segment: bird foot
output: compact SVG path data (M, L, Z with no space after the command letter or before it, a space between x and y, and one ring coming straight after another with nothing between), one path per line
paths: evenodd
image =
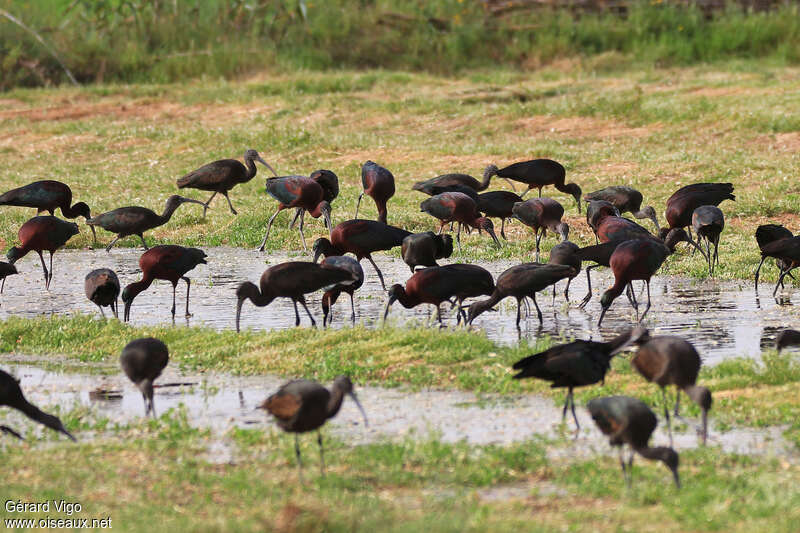
M193 314L191 313L186 313L185 316L185 318L189 318L193 317Z

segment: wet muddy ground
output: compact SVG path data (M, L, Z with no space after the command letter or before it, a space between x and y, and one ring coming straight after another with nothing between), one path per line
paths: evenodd
M771 287L764 286L757 297L751 281L716 281L657 276L651 284L653 305L645 323L657 333L680 334L695 344L708 365L732 356L758 357L763 346L772 345L776 331L795 323L791 303L792 289L785 291L779 304L771 295ZM97 307L86 299L83 288L84 275L94 268L109 267L117 272L123 285L139 279L138 260L142 249L115 248L109 254L103 250L59 251L55 257L55 272L50 292L45 291L39 259L32 253L17 264L21 274L8 278L0 309L0 318L15 315L29 317L77 312L99 314ZM183 318L186 287L182 281L178 286L176 324L229 329L234 327L235 289L244 279L256 282L267 267L288 260L309 260L309 255L264 254L243 248L207 248L208 265L201 265L191 272L191 319ZM588 289L584 271L573 281L570 290L571 304L567 307L562 296L564 282L560 282L554 306L549 288L537 298L544 315L544 324L540 328L534 312L522 321L521 335L529 339L546 333L560 337L599 338L611 336L620 328L631 324L636 316L623 295L617 299L607 313L602 329L597 328L600 294L614 282L609 269L594 269L592 273L593 299L583 311L576 306ZM170 323L171 283L158 281L134 301L131 314L133 325ZM356 319L370 327L380 327L386 296L370 263L362 261L366 276L365 284L356 295ZM294 327L294 311L290 300L280 299L265 308L257 308L247 301L242 311L242 327L268 330ZM473 324L492 339L505 344L517 342L516 305L511 298L499 305L499 312L482 314ZM408 268L399 258L376 254L375 261L383 272L387 285L404 282L410 275ZM431 316L431 305L408 310L396 302L390 313L390 321L398 324L427 322ZM334 327L350 327L349 298L344 294L334 308ZM511 260L482 263L495 277L514 264ZM308 297L310 310L321 323L320 292ZM447 312L446 324L455 327L455 312ZM308 318L300 308L302 324L308 326Z
M346 400L338 416L329 422L330 431L350 443L358 444L390 439L437 437L446 442L466 441L471 444L506 444L542 436L554 439L565 432L569 440L573 426L570 419L566 430L560 426L561 410L554 402L536 395L500 396L451 391L387 389L375 387L357 387L357 393L368 415L369 423L365 428L360 412L351 400ZM232 428L268 428L273 424L257 406L285 380L274 377L238 377L222 374L187 374L169 366L157 383L155 406L158 414L184 405L191 425L211 429L215 448L208 453L218 461L230 456L231 451L224 436ZM20 379L29 399L42 406L59 405L65 410L80 406L88 408L91 417L108 419L112 423L122 424L141 419L144 409L141 393L112 365L90 365L74 365L63 371L48 371L32 364L44 361L16 356L5 356L4 368ZM781 437L783 428L729 429L723 432L714 427L712 411L709 442L728 452L776 455L794 461L797 453ZM588 456L598 453L611 453L607 441L596 428L584 407L576 410L582 428L576 439L567 446L552 446L549 452L552 457ZM686 419L676 423L675 444L678 449L693 448L699 444L698 420ZM19 429L31 428L31 424L20 415L3 410L0 419ZM668 443L668 438L664 426L658 428L653 443ZM114 392L113 398L97 397L90 392L99 389ZM84 432L76 436L81 440L94 438L93 432ZM105 369L110 374L96 373ZM170 386L175 383L192 385Z

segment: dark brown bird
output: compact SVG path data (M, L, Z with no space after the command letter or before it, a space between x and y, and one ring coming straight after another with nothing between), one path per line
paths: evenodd
M324 288L325 291L322 298L323 322L323 328L326 324L331 325L333 318L332 307L342 293L347 293L351 301L351 322L355 324L354 292L362 286L364 281L364 273L360 264L356 259L346 256L331 256L325 258L321 264L327 266L346 270L350 272L355 279L353 280L346 280Z
M293 302L296 318L295 326L299 326L300 318L297 306L298 301L305 308L313 326L317 325L307 306L304 295L332 285L348 281L357 282L357 276L350 270L330 265L307 262L290 261L276 265L265 270L260 279L259 286L249 282L244 282L237 287L236 328L238 333L242 305L248 298L255 306L264 307L270 304L275 298L282 297L290 298Z
M569 288L572 280L581 272L582 260L579 254L581 249L574 243L570 241L563 241L557 244L551 249L548 264L561 265L565 265L570 266L575 269L575 275L568 277L564 293L565 300L569 303ZM553 300L555 300L556 288L557 284L553 284Z
M501 229L500 233L502 238L506 239L504 232L505 219L514 217L513 208L515 204L524 201L521 197L513 192L505 191L490 191L492 192L481 193L477 198L477 208L485 217L492 218L501 218Z
M566 171L560 163L549 159L537 159L515 163L500 170L494 165L488 165L484 172L484 180L495 175L506 179L520 182L528 185L528 189L521 194L523 198L532 188L537 188L540 198L542 188L548 185L553 185L558 190L574 197L580 214L581 211L581 188L575 183L565 183Z
M97 305L103 317L106 318L102 307L106 306L110 307L115 317L118 318L117 300L120 293L120 284L117 275L113 270L106 268L94 269L86 275L84 286L86 295L89 300Z
M465 174L455 173L441 175L431 179L415 183L411 189L422 192L431 196L445 192L451 187L467 187L477 192L485 190L489 185L492 175L488 176L484 175L482 183L473 177Z
M460 234L463 226L471 227L487 231L497 246L501 246L495 234L493 225L490 219L481 216L477 209L477 204L466 194L455 192L448 192L433 196L423 201L420 205L420 210L438 219L440 223L440 235L447 223L458 222L456 241L461 254L460 239Z
M395 193L395 184L394 177L389 170L371 161L368 161L363 164L361 177L363 190L358 199L356 212L354 218L358 220L358 212L363 195L366 194L374 199L378 212L378 216L377 221L387 224L387 202Z
M237 184L248 182L255 177L257 170L254 162L258 161L264 165L276 176L278 175L271 166L261 158L256 150L248 149L244 155L244 164L234 159L226 159L215 161L189 173L177 180L178 188L191 188L206 191L213 191L212 195L204 205L203 217L205 217L207 209L211 201L218 193L222 194L226 199L232 214L237 214L230 201L228 193Z
M678 228L685 228L691 225L694 210L703 205L717 206L726 199L735 200L735 195L732 194L734 189L733 185L729 183L697 183L683 187L677 191L667 200L665 216L667 221L668 227L661 230L663 236L669 229Z
M577 273L573 267L565 265L557 265L533 263L524 263L505 270L497 279L494 291L488 299L473 303L469 308L467 321L469 325L479 315L492 308L503 299L510 296L517 300L517 309L516 324L518 330L521 318L520 308L522 300L526 297L530 297L533 301L537 311L539 323L543 324L543 318L534 294L565 278L573 276Z
M159 279L171 282L173 286L173 301L171 311L173 323L176 315L176 288L179 280L184 280L187 285L186 308L185 316L190 318L189 307L190 279L185 275L199 264L206 264L206 253L196 248L187 248L175 245L158 245L143 253L139 260L139 266L142 272L142 280L130 284L125 287L122 294L122 299L124 303L124 322L129 321L131 305L136 296L148 288L154 280Z
M555 200L548 198L536 198L518 203L513 206L513 216L524 224L535 230L535 261L539 262L540 241L545 235L548 229L561 236L562 241L567 241L569 232L569 226L565 223L561 221L564 211L563 207Z
M167 199L163 213L159 215L150 209L138 206L123 207L106 212L87 220L87 224L91 227L98 226L107 231L117 235L107 246L106 249L107 253L119 239L134 235L139 236L145 250L149 249L143 237L144 232L166 224L171 218L178 207L184 203L195 203L203 206L202 202L177 195L172 195Z
M40 423L47 427L64 434L72 440L76 440L65 428L61 421L56 417L43 412L35 406L29 403L25 398L19 385L19 381L0 369L0 406L6 406L18 410L30 419ZM19 439L24 440L20 434L11 428L6 426L0 426L0 432L6 433Z
M528 356L514 363L513 369L520 371L512 377L518 379L532 377L551 382L551 388L568 388L562 415L562 423L570 406L577 430L580 426L575 412L573 388L591 385L599 382L603 382L613 356L622 351L647 332L641 327L633 329L628 329L610 341L604 342L581 340L554 346L542 352Z
M20 246L10 248L7 253L7 258L12 265L31 251L35 251L39 255L44 274L46 291L48 290L53 276L53 255L55 251L65 245L70 238L78 233L78 226L74 223L64 221L52 216L38 216L30 219L21 226L18 232ZM44 251L48 251L50 256L50 267L49 272L45 264L42 253Z
M781 331L778 335L776 339L776 348L779 354L783 349L787 347L800 345L800 331L795 330L791 329L786 329Z
M62 214L65 218L72 219L81 216L88 220L91 216L89 206L83 202L78 202L71 206L72 192L69 186L61 182L53 180L42 180L8 191L0 196L0 205L37 208L37 215L45 211L49 212L51 216L55 214L55 209L61 209ZM94 228L91 228L94 237L96 237Z
M652 206L641 207L643 200L642 194L637 190L627 186L610 186L584 195L584 200L588 203L599 200L608 202L618 209L618 215L629 211L636 219L650 219L654 224L656 232L660 229L655 210Z
M630 486L631 480L633 457L634 452L649 460L657 460L663 462L672 473L676 486L680 489L680 483L678 471L679 455L670 447L649 447L649 440L658 423L656 416L649 407L638 399L624 396L613 396L593 399L587 405L589 411L599 429L606 435L610 437L610 445L620 448L619 460L626 483ZM631 448L631 453L626 465L623 456L622 446L626 444Z
M664 405L664 413L667 423L671 447L672 443L671 423L667 399L666 387L673 384L676 388L675 416L679 416L679 406L680 392L684 391L702 410L702 437L704 446L707 439L707 415L712 403L712 397L709 389L695 385L702 362L699 354L691 343L677 336L659 336L651 337L646 333L635 342L640 347L631 361L633 368L649 382L658 384L661 388Z
M319 430L324 423L338 414L345 395L349 395L354 401L364 417L366 427L368 423L366 415L354 391L352 381L346 376L337 376L330 392L317 382L301 379L291 381L283 385L277 392L266 399L259 407L273 415L279 427L286 432L295 433L295 450L299 472L302 477L302 462L299 444L299 433L317 430L320 453L320 469L323 476L325 468L322 436Z
M718 263L718 249L721 232L723 231L725 224L724 214L718 207L707 205L695 209L692 216L692 225L697 236L698 244L701 244L704 240L706 244L706 257L709 269L709 274L713 277L715 268ZM713 244L714 248L713 255L711 252L710 245Z
M12 264L0 261L0 279L3 279L0 283L0 294L3 293L5 281L8 276L18 274L16 267Z
M761 247L761 260L755 274L755 286L756 292L758 287L758 281L760 269L767 257L771 257L779 261L784 265L789 265L786 269L781 271L773 292L773 297L777 292L779 286L782 286L784 278L791 273L793 269L800 265L800 236L796 236L789 238L783 238L768 243Z
M324 169L320 169L311 173L309 177L316 182L323 188L323 199L330 204L339 196L339 183L338 176L332 171ZM294 217L288 229L292 229L297 221L304 211L303 208L296 208Z
M794 237L791 231L781 225L773 224L767 224L759 226L756 230L755 236L760 250L767 244L781 239ZM776 263L781 273L787 270L791 270L792 262L781 259L776 259ZM760 266L756 272L755 279L757 289ZM788 275L792 280L794 277L790 272ZM780 287L783 288L782 282Z
M596 243L599 243L599 239L597 235L598 228L603 219L609 216L620 216L619 210L612 203L602 200L592 200L587 202L587 206L586 219L587 223L595 234L596 238Z
M165 343L156 338L148 337L134 340L128 343L121 352L120 363L125 374L136 386L141 392L144 400L145 408L145 417L149 414L156 419L153 397L154 391L154 381L159 377L169 361L168 349Z
M409 235L403 239L401 247L401 255L405 263L410 267L412 274L417 266L431 267L432 266L439 266L436 262L437 259L449 258L452 254L453 250L453 238L449 235L438 235L433 232L429 231Z
M279 201L278 209L273 216L269 219L265 235L258 249L260 251L264 251L274 219L282 210L293 207L300 209L300 220L298 228L304 251L307 250L303 231L304 225L304 215L306 211L314 218L323 217L328 231L332 231L331 214L331 204L325 199L328 192L321 184L310 178L303 176L285 176L266 179L266 191L270 196Z

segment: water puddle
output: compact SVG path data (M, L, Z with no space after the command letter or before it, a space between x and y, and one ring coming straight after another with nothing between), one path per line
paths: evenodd
M771 288L765 285L757 298L751 281L731 281L697 280L659 276L651 284L653 305L645 323L656 332L680 334L695 344L708 365L732 356L759 357L763 346L773 346L776 331L794 323L789 291L779 305L771 296ZM16 265L22 274L8 278L0 309L0 319L13 315L29 317L78 312L98 314L97 308L84 297L83 278L92 268L109 267L117 271L123 285L139 279L138 262L142 250L119 248L107 253L103 250L60 250L55 257L55 273L50 292L44 290L40 265L35 255L29 255ZM244 249L220 247L205 249L209 256L207 265L201 265L189 274L192 280L190 309L194 316L188 319L182 318L186 285L181 281L178 287L178 325L207 326L219 329L234 328L235 289L244 279L256 282L267 267L290 259L307 260L309 256L280 254L267 255ZM596 327L601 292L613 283L610 270L592 272L594 297L584 311L575 307L586 292L586 277L583 272L573 281L570 291L572 305L566 307L561 293L564 282L559 284L558 295L553 306L549 289L537 299L544 315L544 325L540 328L534 312L522 322L522 335L530 339L544 333L560 337L598 338L612 336L615 331L632 323L634 315L624 296L617 299L607 313L602 330ZM169 323L172 287L168 282L157 282L135 299L132 309L132 323L136 325ZM279 299L266 308L256 308L247 301L242 311L242 327L269 330L294 327L294 311L290 300ZM379 327L386 298L372 267L364 260L366 280L356 297L357 319L370 327ZM474 324L495 341L506 344L517 343L518 333L515 325L516 307L510 298L499 306L500 312L481 315ZM409 276L408 267L399 259L376 253L375 261L383 271L387 284L404 283ZM429 319L431 306L422 306L410 311L395 303L389 318L396 324L425 322ZM335 306L333 328L349 327L349 300L345 295ZM511 261L482 262L495 277L516 262ZM321 323L320 292L309 297L309 307ZM450 326L455 326L455 316L451 311L445 321ZM308 317L301 314L304 326L308 326Z

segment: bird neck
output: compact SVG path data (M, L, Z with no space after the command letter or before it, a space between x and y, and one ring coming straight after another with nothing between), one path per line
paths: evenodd
M16 408L24 414L29 418L36 421L40 421L45 413L43 412L35 406L29 403L24 397L21 396L9 406Z
M253 290L246 295L255 306L259 307L263 307L269 305L275 298L275 296L271 294L271 292L267 286L262 285L260 289L253 284Z
M645 446L643 447L633 448L638 454L647 459L660 461L669 467L669 458L676 453L672 448L660 446L661 447L653 447Z
M485 312L491 308L499 302L502 298L501 294L495 289L488 299L478 301L473 304L473 309L475 309L475 313L473 316L473 318Z
M344 392L342 388L335 387L329 399L328 403L326 407L326 412L327 418L332 418L337 414L341 407L344 397Z
M611 340L607 343L609 350L608 355L609 359L623 349L627 345L631 338L632 330L625 332Z
M493 176L491 172L484 172L483 178L478 190L482 191L487 189L490 183L490 181Z
M387 208L385 202L379 202L381 203L375 202L378 210L378 214L377 221L382 223L387 224Z
M257 171L256 166L254 160L250 158L245 158L245 164L247 171L245 177L248 181L252 179L256 175Z
M145 273L142 280L132 283L127 286L125 290L130 296L131 301L139 294L148 288L152 284L153 278Z
M416 298L408 294L405 289L401 287L400 289L395 292L395 299L401 303L405 308L409 309L414 307L420 303L419 298Z
M76 203L70 207L68 201L65 206L61 209L63 217L71 219L75 218L82 214L80 212L81 203Z
M181 203L173 202L168 202L160 218L163 224L170 220L171 217L179 206Z
M617 278L615 276L615 282L613 286L606 291L606 293L609 293L614 299L621 295L624 289L628 282L628 280Z
M683 388L684 392L698 405L704 410L708 410L711 406L712 400L710 391L705 387L694 385L689 385Z

